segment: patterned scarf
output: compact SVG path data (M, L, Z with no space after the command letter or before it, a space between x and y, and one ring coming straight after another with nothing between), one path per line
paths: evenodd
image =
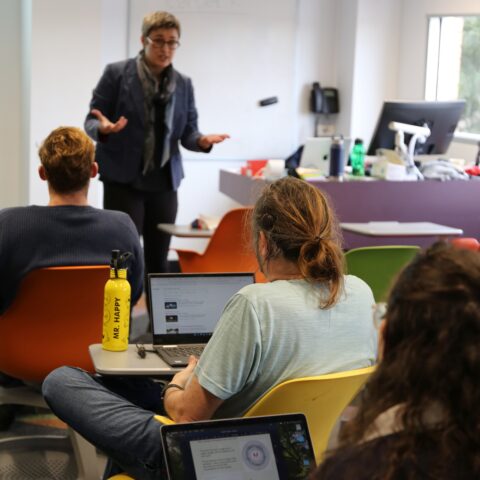
M166 121L166 117L173 114L173 96L176 85L174 71L171 64L164 70L159 79L153 75L145 61L144 52L141 51L136 58L137 71L141 82L144 94L145 134L144 145L143 168L143 176L155 168L155 160L154 156L155 150L155 103L163 104L165 115L163 120L165 125L165 132L167 132L169 127ZM169 158L169 148L165 151L167 146L165 142L159 166L163 167Z

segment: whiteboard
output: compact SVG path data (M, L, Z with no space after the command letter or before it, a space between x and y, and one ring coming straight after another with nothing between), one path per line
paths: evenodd
M286 158L295 148L297 109L294 102L295 61L296 33L298 0L134 0L130 2L129 23L129 56L135 56L140 48L141 25L144 15L156 10L166 10L177 16L181 23L181 45L177 52L173 63L175 68L192 79L199 116L199 128L204 133L229 133L232 138L213 149L209 158L233 159L272 158ZM263 108L258 105L259 100L273 96L278 97L278 103ZM186 158L194 158L199 154L184 152Z

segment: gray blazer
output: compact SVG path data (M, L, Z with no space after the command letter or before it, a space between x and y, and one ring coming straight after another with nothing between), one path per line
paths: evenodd
M98 109L114 123L122 115L129 119L126 127L118 133L102 136L98 131L99 120L90 113L86 117L84 127L89 136L97 142L96 151L96 160L99 164L100 181L130 184L137 178L142 168L144 139L144 96L142 86L136 69L136 60L133 58L107 65L94 91L89 110ZM173 189L177 190L184 175L181 156L179 149L179 140L185 148L194 151L202 151L197 144L200 135L197 125L197 111L195 105L192 83L190 79L174 70L176 77L176 89L174 95L174 112L166 141L170 142L170 159L169 164Z

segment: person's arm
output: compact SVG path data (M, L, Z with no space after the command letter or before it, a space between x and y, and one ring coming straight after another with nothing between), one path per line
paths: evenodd
M165 391L164 405L171 418L177 421L189 421L210 419L223 402L232 396L242 391L248 383L252 383L258 374L261 356L260 335L258 319L253 307L246 297L236 294L228 303L223 312L218 324L199 361L192 357L187 368L175 375L171 382L172 386Z
M95 141L105 141L110 133L115 133L123 129L126 125L128 120L122 116L118 119L114 119L115 111L115 107L118 97L118 79L116 79L116 74L112 65L107 65L97 85L94 90L90 104L90 108L84 123L85 132Z
M182 145L186 148L193 151L202 151L206 153L210 152L214 144L219 143L230 137L228 134L214 134L204 135L199 132L198 127L198 115L195 103L194 92L192 83L190 79L186 79L186 91L188 108L187 115L187 124L181 139Z
M209 392L200 385L196 376L193 371L197 363L195 357L191 356L187 367L183 370L175 375L170 383L171 387L167 388L164 397L164 407L169 416L177 423L197 421L210 419L223 401Z

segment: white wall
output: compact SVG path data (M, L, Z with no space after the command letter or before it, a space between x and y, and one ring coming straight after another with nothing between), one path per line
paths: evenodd
M368 144L376 124L384 100L395 98L397 94L398 60L400 37L399 21L402 12L401 3L396 0L359 0L358 4L356 34L353 44L355 49L354 69L352 73L352 105L350 121L350 128L351 136L362 138Z
M57 0L32 1L32 18L31 33L32 39L30 149L29 177L30 187L29 203L46 204L48 200L48 194L45 183L40 180L37 173L38 163L37 151L41 143L51 130L61 125L83 127L83 120L87 112L92 88L96 84L101 68L101 11L102 3L96 0L84 0L80 2ZM90 203L97 205L98 201L94 185L90 194Z
M22 84L25 72L23 60L26 46L22 36L24 19L23 14L28 17L28 5L17 0L1 0L0 5L0 56L3 65L1 77L0 102L2 113L0 117L0 142L1 146L0 161L0 208L19 205L27 203L27 195L28 185L25 174L27 160L26 162L24 147L25 143L22 137L26 120L25 102L29 97L22 97Z

